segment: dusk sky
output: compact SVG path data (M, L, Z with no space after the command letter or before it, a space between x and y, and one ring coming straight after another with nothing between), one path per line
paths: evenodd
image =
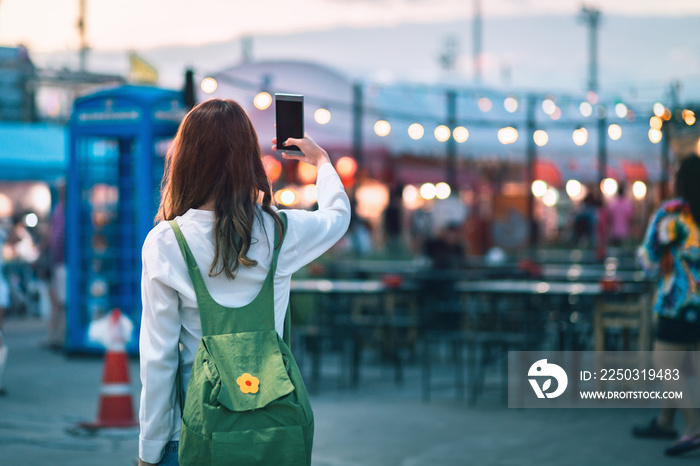
M213 0L141 0L95 1L87 0L87 34L90 45L97 50L141 49L167 45L195 45L228 40L240 36L315 30L346 26L356 27L400 24L407 22L438 22L472 17L475 0L272 0L248 1ZM0 0L0 45L24 44L35 52L65 51L77 49L79 42L76 26L80 0ZM700 0L611 0L588 2L577 0L481 0L484 18L554 15L576 15L584 2L601 9L604 15L654 16L681 16L700 15Z

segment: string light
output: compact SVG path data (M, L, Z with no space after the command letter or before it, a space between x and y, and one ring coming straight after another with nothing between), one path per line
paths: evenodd
M478 102L478 106L481 111L485 113L491 110L492 106L492 104L491 100L486 97L481 97Z
M602 192L607 196L612 196L617 193L618 188L618 184L616 180L612 178L605 178L601 183L600 187Z
M542 108L544 113L551 116L555 111L557 107L553 99L549 98L547 98L543 100L542 104Z
M450 185L444 182L441 182L436 184L435 189L436 187L436 197L439 199L443 200L449 198L451 191Z
M624 103L620 102L615 105L615 111L616 115L620 118L625 118L627 115L628 109L626 105Z
M517 141L518 137L518 133L516 129L512 127L501 128L498 132L498 138L501 143L505 145L507 144L511 144Z
M651 142L655 144L660 142L662 138L662 133L659 129L651 128L648 133L648 136Z
M468 129L462 126L457 126L453 131L453 137L457 143L463 143L467 141L469 137L469 133Z
M209 94L215 92L218 86L217 82L214 78L210 77L205 77L202 81L200 85L201 88L204 93Z
M377 135L381 137L385 137L386 136L390 133L391 129L391 125L385 120L380 120L376 122L374 126L374 130Z
M582 191L582 184L578 180L572 179L567 181L565 188L568 196L573 199L577 198L581 195Z
M653 106L653 111L654 115L658 117L662 117L664 115L665 111L666 110L664 105L658 102L656 102Z
M417 123L412 123L408 128L408 133L409 137L414 140L418 140L422 138L424 134L424 130L423 126Z
M272 97L268 92L262 91L257 94L254 98L254 105L257 109L261 110L265 110L271 106L272 102Z
M544 196L547 191L548 188L547 183L541 180L536 180L532 183L531 188L532 194L536 197L540 197Z
M579 105L579 110L582 116L587 117L591 116L593 111L593 107L592 106L589 102L585 101Z
M644 182L640 181L635 181L633 184L632 189L633 195L635 199L640 200L644 198L646 194L647 190L646 184Z
M533 133L533 139L536 145L541 147L546 145L548 143L549 137L547 132L543 130L538 130Z
M557 204L559 198L559 194L557 190L550 186L542 197L542 201L544 205L548 207L552 207Z
M695 113L690 110L686 109L682 111L682 117L684 121L688 126L692 126L696 121Z
M435 128L434 133L435 138L439 141L442 142L449 140L451 132L449 128L444 125L440 125Z
M330 122L331 118L331 113L328 109L324 108L318 108L314 113L314 117L315 121L319 124L324 125Z
M437 193L437 189L436 186L431 183L426 183L421 186L420 191L421 197L426 200L430 200L435 198Z
M509 113L513 113L517 111L519 104L517 99L513 96L508 96L504 101L504 106L505 110Z
M572 136L574 143L578 146L580 146L585 145L588 139L588 134L586 129L582 127L575 130L574 131Z
M622 130L620 126L616 124L611 124L608 128L608 134L611 140L615 140L613 141L619 140L622 135Z

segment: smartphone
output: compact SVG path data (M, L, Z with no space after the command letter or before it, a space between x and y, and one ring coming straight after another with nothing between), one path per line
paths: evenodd
M283 146L283 143L289 138L298 138L300 139L304 137L303 103L304 95L286 94L275 93L276 122L277 150L278 153L284 152L297 155L303 155L302 151L296 145Z

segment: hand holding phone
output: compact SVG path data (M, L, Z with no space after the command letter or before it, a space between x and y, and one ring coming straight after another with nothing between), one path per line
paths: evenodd
M291 138L291 142L301 149L302 155L290 154L285 148L281 146L278 149L276 137L272 139L272 150L282 153L283 158L302 161L320 168L320 166L326 163L330 163L330 159L326 151L322 148L307 134L305 134L303 139L299 139Z
M277 150L278 153L285 152L289 154L299 155L303 156L303 153L299 147L294 145L284 146L284 142L291 138L296 139L304 139L303 104L303 95L283 94L275 93L275 99L276 123L276 138L279 143Z

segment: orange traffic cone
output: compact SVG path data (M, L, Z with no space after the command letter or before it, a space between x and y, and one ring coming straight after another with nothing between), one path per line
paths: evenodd
M107 320L97 324L95 332L106 345L102 385L100 395L97 421L80 423L81 427L92 429L111 427L132 427L137 426L139 422L135 419L131 395L131 390L127 356L125 349L125 343L128 339L132 326L131 322L127 318L123 317L120 310L114 309L105 319Z

